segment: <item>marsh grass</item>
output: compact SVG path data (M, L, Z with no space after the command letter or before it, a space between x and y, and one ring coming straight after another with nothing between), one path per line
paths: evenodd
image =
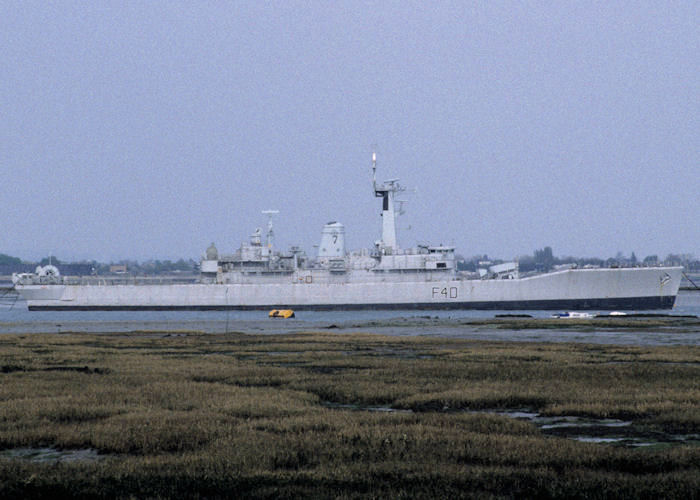
M529 496L589 498L691 497L700 490L700 447L679 443L661 448L637 449L581 442L543 434L534 424L503 416L472 411L526 408L546 416L571 415L598 418L624 418L638 431L661 436L670 432L700 433L700 349L693 347L644 347L509 343L317 333L286 335L165 335L143 332L136 334L0 335L0 448L95 449L105 458L88 463L37 463L0 457L0 498L62 495L92 497L254 496L259 497L497 497ZM374 405L412 411L380 412L351 410Z

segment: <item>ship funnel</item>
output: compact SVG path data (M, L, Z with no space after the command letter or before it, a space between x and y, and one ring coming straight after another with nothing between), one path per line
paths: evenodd
M321 242L318 251L318 258L344 258L346 253L345 246L345 229L343 224L336 222L330 222L323 227Z

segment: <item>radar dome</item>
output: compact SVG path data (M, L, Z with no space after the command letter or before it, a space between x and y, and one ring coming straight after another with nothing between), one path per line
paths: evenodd
M218 251L214 243L212 242L210 246L207 248L206 253L206 259L209 260L218 260Z

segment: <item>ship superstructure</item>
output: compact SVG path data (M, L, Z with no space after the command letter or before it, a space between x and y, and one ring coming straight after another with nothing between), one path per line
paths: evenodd
M515 262L486 267L474 275L457 271L454 246L421 245L405 250L398 245L396 195L404 190L397 178L376 183L376 154L372 156L372 185L374 196L381 201L382 237L370 248L350 252L345 249L345 226L335 220L324 225L316 256L310 257L298 246L281 253L274 245L273 210L263 211L269 218L264 243L261 229L257 229L232 255L220 255L213 242L201 260L201 275L197 283L173 284L109 283L92 280L72 280L61 277L56 269L14 276L15 286L31 309L125 309L351 309L372 308L417 309L463 308L512 310L523 309L657 309L672 307L679 288L682 267L596 269L569 269L521 277Z

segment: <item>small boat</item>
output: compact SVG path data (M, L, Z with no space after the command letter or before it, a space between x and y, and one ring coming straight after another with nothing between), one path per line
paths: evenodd
M286 309L280 310L275 309L270 311L269 316L271 318L281 318L286 319L293 318L296 316L295 315L294 311L290 309Z
M576 319L587 319L595 317L593 314L584 312L564 312L562 313L556 313L551 316L553 318Z

